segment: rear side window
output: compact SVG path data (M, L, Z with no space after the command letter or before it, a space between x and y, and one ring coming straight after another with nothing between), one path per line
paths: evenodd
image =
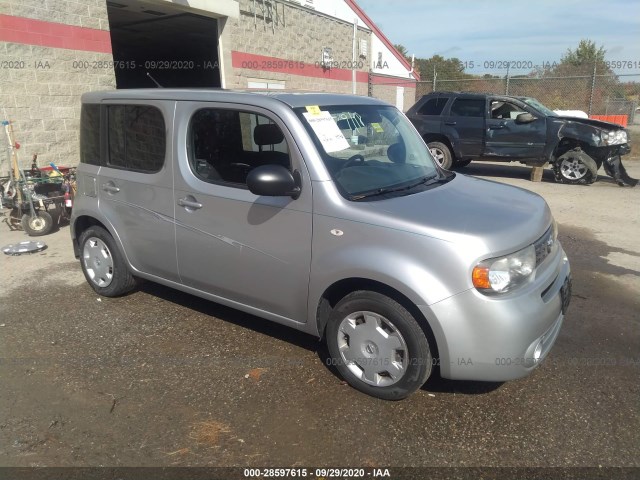
M165 157L166 137L164 120L161 112L156 107L144 105L111 105L107 107L108 125L108 166L147 173L158 172L163 166Z
M430 99L419 109L418 114L423 115L441 115L442 112L449 98L443 97L439 97Z
M477 117L484 117L485 101L481 99L467 99L457 98L454 102L451 108L451 115L454 116Z
M100 155L100 104L83 104L81 111L80 134L80 161L83 163L99 166L101 162Z

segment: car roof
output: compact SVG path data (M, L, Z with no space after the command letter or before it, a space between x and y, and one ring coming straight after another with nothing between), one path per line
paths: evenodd
M99 103L103 101L136 100L207 101L214 101L264 106L277 101L285 104L292 108L316 105L338 105L342 104L357 105L388 105L387 103L374 98L354 95L310 92L281 92L254 90L234 90L214 88L190 89L158 88L150 89L125 89L93 92L89 92L82 95L82 103Z
M435 91L424 95L424 96L445 95L457 95L480 96L489 96L501 98L507 98L523 100L531 98L526 96L520 96L508 95L497 93L488 92L466 91Z

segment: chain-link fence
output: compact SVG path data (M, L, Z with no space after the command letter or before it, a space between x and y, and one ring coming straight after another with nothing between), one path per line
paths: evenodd
M629 123L640 123L640 113L636 112L640 95L640 74L623 74L619 75L589 75L558 77L546 77L536 78L506 75L501 78L473 78L450 80L437 78L419 82L416 89L416 101L423 95L436 91L465 91L533 97L551 109L570 110L581 110L590 115L627 115Z

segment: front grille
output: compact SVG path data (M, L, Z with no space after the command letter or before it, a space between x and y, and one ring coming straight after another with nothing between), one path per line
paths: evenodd
M555 241L553 237L553 227L550 227L534 244L536 259L536 267L540 265L544 261L551 251L554 245Z

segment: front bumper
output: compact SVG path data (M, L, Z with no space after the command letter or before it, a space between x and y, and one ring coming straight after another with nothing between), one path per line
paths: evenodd
M551 350L561 328L571 294L571 278L569 261L558 242L557 247L536 273L536 278L530 285L510 294L490 297L471 289L429 306L420 306L422 313L429 319L438 345L441 375L445 378L460 380L493 381L507 381L525 376L538 366Z

